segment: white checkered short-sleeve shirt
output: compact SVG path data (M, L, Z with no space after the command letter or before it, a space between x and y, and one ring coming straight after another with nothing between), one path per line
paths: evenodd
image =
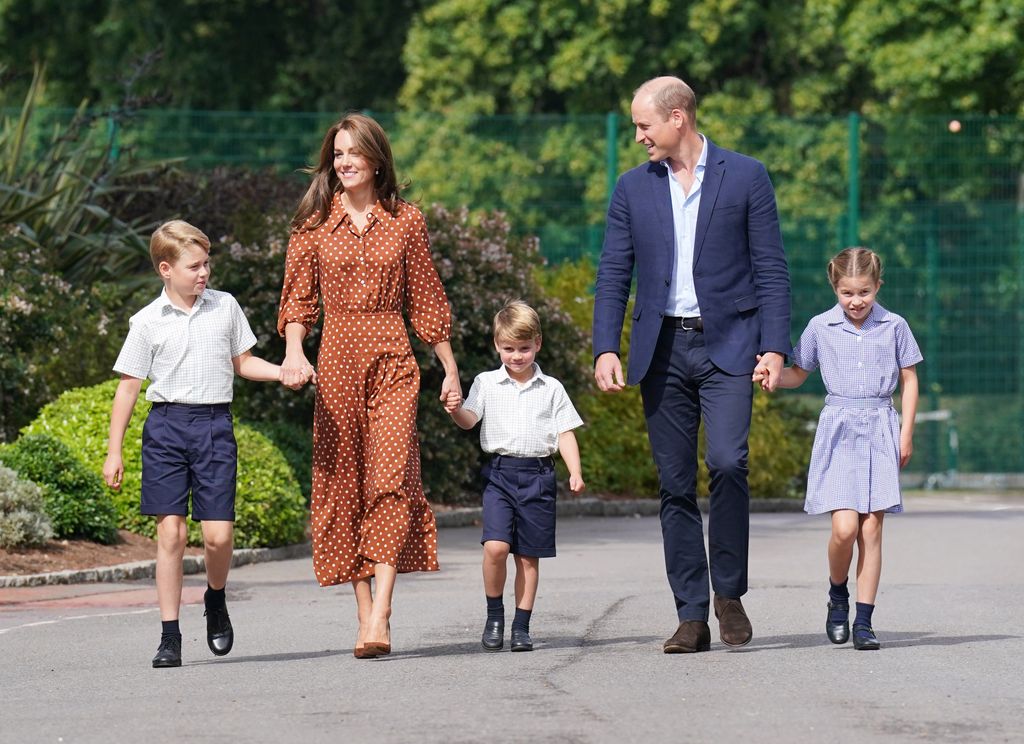
M253 347L256 339L237 301L228 293L206 288L189 312L175 306L164 291L155 300L131 317L129 331L113 369L120 374L151 381L146 393L147 401L193 404L209 404L226 403L232 401L234 372L232 359Z
M497 370L481 373L475 378L463 407L477 415L481 423L480 437L482 449L486 452L514 457L546 457L558 452L558 435L581 426L583 422L560 382L554 378L543 374L539 366L535 363L533 376L526 384L519 384L509 376L504 365Z

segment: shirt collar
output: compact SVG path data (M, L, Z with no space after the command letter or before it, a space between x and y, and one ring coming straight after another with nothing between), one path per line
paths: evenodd
M525 388L531 387L535 384L543 384L545 381L545 376L538 364L534 361L533 366L533 374L529 380L525 383L519 383L510 376L506 367L502 365L499 370L501 377L498 384L509 383L520 385Z
M840 304L836 303L834 307L825 313L824 320L829 325L840 325L848 321ZM890 313L882 306L876 302L864 322L874 324L889 321Z
M159 306L162 311L170 310L189 314L196 311L206 300L206 295L210 288L205 288L202 294L196 297L196 300L191 310L188 311L174 304L167 293L166 286L161 291L160 297L158 298Z
M348 218L349 222L353 222L348 214L341 197L343 192L339 191L333 195L332 205L329 217L325 224L329 233L335 232L340 225ZM367 215L368 225L377 222L385 223L392 217L378 199Z
M703 135L698 133L702 141L702 150L694 170L695 179L702 182L703 174L706 168L708 153L708 139ZM670 175L672 175L670 161L667 159L659 162L668 170Z

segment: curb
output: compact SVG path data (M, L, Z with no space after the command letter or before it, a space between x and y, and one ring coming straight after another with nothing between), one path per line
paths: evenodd
M0 577L0 588L31 587L50 585L91 583L115 583L123 581L153 578L155 574L155 559L96 568ZM659 515L660 499L601 500L597 498L561 499L557 504L557 515L565 517L638 517ZM231 567L271 561L285 560L312 556L312 547L309 542L274 548L250 548L234 550ZM482 511L481 507L462 507L434 514L437 526L443 528L474 526L480 522ZM751 499L750 513L777 512L801 512L803 507L803 499ZM188 575L202 572L206 566L203 556L186 555L183 560L183 574ZM701 512L708 512L708 499L698 499Z

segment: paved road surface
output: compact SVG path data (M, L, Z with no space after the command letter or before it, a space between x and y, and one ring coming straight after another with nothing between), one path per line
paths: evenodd
M745 649L727 650L714 638L711 653L665 656L660 643L675 630L674 612L663 571L658 520L651 518L566 518L559 525L559 558L542 562L541 588L532 627L538 648L530 654L484 654L477 645L484 612L476 528L442 530L440 574L399 577L393 622L393 655L363 662L352 657L354 603L349 588L318 589L306 559L236 568L228 590L237 643L230 657L214 658L205 647L200 578L188 577L184 611L185 665L179 670L152 670L149 665L160 631L149 582L0 591L0 742L526 742L1024 742L1024 499L961 496L911 496L906 514L886 520L883 582L874 621L884 647L879 653L829 645L824 636L826 519L796 514L755 514L752 519L751 591L745 599L756 637Z

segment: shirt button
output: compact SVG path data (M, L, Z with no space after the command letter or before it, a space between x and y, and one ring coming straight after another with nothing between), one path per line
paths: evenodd
M862 362L858 362L857 366L858 368L862 368L864 366Z
M860 343L862 341L862 337L860 336L857 337L857 342Z

